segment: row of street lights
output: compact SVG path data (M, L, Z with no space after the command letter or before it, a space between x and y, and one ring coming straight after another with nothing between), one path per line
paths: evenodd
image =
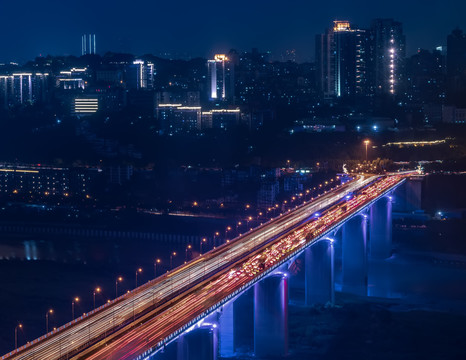
M291 197L289 201L284 199L282 206L286 212L286 206L291 204L298 199L302 197L303 202L307 201L307 195L313 196L315 192L323 189L329 185L331 185L335 181L333 178L329 181L325 181L324 184L319 184L318 186L308 189L303 193ZM269 207L263 211L261 210L258 212L257 221L261 220L263 215L272 214L272 217L276 216L276 212L280 210L280 204L277 203L273 206ZM232 228L231 226L226 226L224 233L224 242L227 243L229 242L228 235ZM245 218L246 224L246 232L250 230L249 223L256 219L250 215ZM235 223L235 228L236 236L240 235L239 234L238 229L244 224L244 220ZM221 232L216 231L213 236L214 242L214 247L217 246L217 240ZM248 204L245 205L245 211L252 207ZM201 254L202 252L202 242L201 243ZM336 176L336 180L340 179ZM201 241L205 242L205 238ZM311 201L313 198L311 196Z
M78 297L74 297L71 304L72 310L72 320L75 320L75 305L79 303L81 299ZM54 314L54 309L50 309L45 313L46 323L46 333L49 333L49 316ZM96 287L93 291L93 308L95 311L96 305L96 295L101 293L102 291L101 287ZM115 298L118 298L118 286L123 280L123 276L118 276L115 280ZM138 275L142 273L144 270L140 267L135 270L135 287L138 288ZM161 263L161 259L157 258L154 262L154 277L156 278L158 274L157 268ZM206 238L202 238L200 242L200 256L202 256L207 240ZM177 251L170 252L170 271L173 267L173 260L177 255ZM23 328L23 324L18 324L15 328L15 348L17 348L17 334L18 330ZM228 234L232 229L231 225L225 228L225 242L229 243ZM274 212L279 209L279 203L274 206L267 209L265 213ZM188 252L192 249L192 245L190 244L186 247L185 254L185 262L188 262ZM251 216L246 217L246 231L248 231L250 222L255 219ZM317 190L321 189L323 186L321 183L318 187L315 187L311 190L309 189L304 193L309 194ZM214 248L217 244L217 240L221 233L217 231L214 234ZM241 221L236 222L236 233L238 236L238 228L244 223ZM258 221L265 214L261 211L258 214ZM290 204L297 199L297 197L293 196L290 201ZM369 142L365 140L366 148L366 158L367 156L367 146ZM285 206L289 201L285 200L282 205ZM246 204L246 209L250 208L250 204ZM325 185L329 184L326 180ZM303 193L298 196L302 197ZM330 182L334 182L332 178ZM306 198L304 194L304 202Z
M71 309L72 321L75 320L75 306L81 302L81 297L73 297L71 304ZM102 288L98 286L92 290L93 304L93 310L97 309L96 308L96 295L101 294L102 292ZM45 320L46 324L45 328L47 335L49 332L49 317L55 313L53 309L49 309L45 314ZM19 348L18 347L18 329L22 329L23 325L20 323L14 328L15 338L15 349ZM118 287L120 283L124 280L122 276L118 276L115 280L115 298L119 297L118 296ZM162 262L160 258L154 259L154 277L156 278L158 274L158 267ZM135 287L138 288L138 277L144 270L140 267L135 270ZM206 238L202 238L200 242L200 256L204 253L207 240ZM169 270L173 269L173 261L177 254L176 250L170 253L169 262L170 265ZM192 245L190 243L186 248L185 258L185 262L189 261L188 260L188 251L192 249ZM215 232L215 238L219 238L220 232ZM229 225L226 230L226 233L232 229ZM249 217L247 220L248 224L252 217Z

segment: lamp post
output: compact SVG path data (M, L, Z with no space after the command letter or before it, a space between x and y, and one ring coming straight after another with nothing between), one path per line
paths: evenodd
M19 348L18 347L17 340L17 334L18 328L21 329L22 329L23 325L22 324L18 324L15 328L15 349Z
M95 304L95 299L96 293L100 293L101 292L101 288L99 287L97 287L93 292L93 309L95 310L96 305Z
M250 216L247 218L247 229L246 229L248 232L249 228L249 222L252 221L253 218Z
M368 157L368 146L370 142L369 140L365 140L364 142L365 148L365 157L367 163Z
M239 235L238 228L239 227L243 224L242 223L240 220L238 223L237 221L236 228L236 236L238 236Z
M202 239L200 243L200 256L202 255L203 251L203 244L206 243L206 238L202 238Z
M170 256L170 270L172 269L172 265L173 257L177 255L177 254L176 252L172 252Z
M135 286L137 289L138 285L138 274L141 273L142 273L142 268L138 268L135 273Z
M115 298L119 297L118 296L118 283L123 281L123 278L120 276L116 278L115 283Z
M74 313L74 309L75 303L79 302L80 301L79 297L75 297L72 301L72 320L76 319L75 318Z
M157 275L157 264L160 264L161 262L161 260L160 259L156 259L154 262L154 274L156 279Z
M217 237L220 235L219 232L215 232L214 237L214 247L218 246L217 245Z
M46 334L48 334L49 330L48 332L49 318L49 314L53 314L54 310L53 312L53 309L49 309L46 313Z
M188 252L192 247L191 243L190 245L189 243L185 250L185 262L189 261L188 260Z
M227 240L227 235L228 231L232 230L231 229L231 228L232 227L228 226L225 231L225 243L228 239Z

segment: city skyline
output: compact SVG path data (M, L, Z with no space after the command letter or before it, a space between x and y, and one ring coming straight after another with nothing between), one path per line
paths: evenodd
M289 2L286 8L278 8L279 1L247 3L240 0L235 7L224 5L214 7L204 3L181 2L176 5L146 3L143 7L146 11L140 12L141 7L131 8L119 1L92 3L86 0L79 3L63 5L55 0L50 0L48 7L33 2L25 4L30 10L21 17L34 32L11 32L16 20L16 16L8 16L0 26L4 46L0 58L1 62L12 61L24 62L37 56L56 55L81 55L81 35L91 33L96 34L98 45L97 53L109 51L137 53L135 54L170 52L179 54L186 53L194 57L210 57L215 53L226 52L231 48L245 50L256 47L264 51L271 51L274 58L279 59L281 54L290 49L296 49L298 62L314 60L314 37L335 20L347 20L360 27L367 27L373 18L393 18L402 23L407 40L407 55L413 54L419 48L431 49L440 45L446 45L446 36L455 28L466 28L466 21L461 15L466 9L466 4L456 0L447 1L442 8L428 8L416 3L408 4L396 0L389 3L375 4L362 0L350 3L338 1L327 4L311 4L296 0ZM16 4L8 3L3 5L3 13L20 14L22 9ZM174 15L167 17L162 13Z

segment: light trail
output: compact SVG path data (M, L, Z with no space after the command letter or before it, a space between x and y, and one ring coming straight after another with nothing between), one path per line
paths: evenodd
M276 218L158 278L147 283L132 291L36 340L4 356L0 359L67 359L76 354L75 360L81 358L91 350L107 344L105 348L112 348L107 342L119 336L120 340L112 342L132 354L123 344L134 344L138 335L131 329L136 323L138 332L147 326L154 335L148 336L145 347L149 348L166 337L167 331L174 331L209 307L215 304L243 283L252 279L274 263L273 259L280 260L284 254L301 246L305 246L307 240L296 240L289 237L306 232L315 238L340 217L331 206L341 200L349 193L354 193L366 187L375 191L371 196L376 196L386 184L395 184L403 178L399 174L387 177L372 176L366 177L360 176L356 179L339 187ZM361 205L356 199L364 202L369 195L357 195L347 203L346 214ZM237 268L238 263L244 264L244 270L235 270L240 273L239 278L232 276L231 267ZM260 250L265 252L260 254L262 262L255 261L248 263L251 259L251 254L256 254ZM313 214L329 208L317 219L310 220ZM150 325L155 322L159 328L156 332ZM277 245L277 241L286 241L281 245ZM127 358L120 353L118 359ZM176 314L176 318L166 314ZM125 337L131 336L131 342Z

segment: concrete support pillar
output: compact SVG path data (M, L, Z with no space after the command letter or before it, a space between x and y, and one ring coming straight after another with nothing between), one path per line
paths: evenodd
M328 302L334 303L334 248L331 240L324 239L314 244L305 251L305 304L308 306L315 304L324 304Z
M219 328L218 336L219 344L218 343L220 357L233 357L235 353L234 334L234 302L232 301L223 306L218 320Z
M288 290L287 277L281 273L276 275L272 275L262 280L254 286L255 302L254 325L254 349L256 357L281 357L286 355L288 351Z
M289 301L292 303L305 303L305 275L306 271L305 260L305 252L296 257L290 264L287 269L287 272L289 276L288 282L289 292Z
M402 185L397 188L394 192L394 211L397 212L409 213L418 210L422 209L422 189L423 177L411 177Z
M252 351L254 347L254 289L252 288L248 290L235 300L234 305L234 340L235 352L240 352L240 353Z
M218 315L218 325L219 355L222 357L232 357L238 352L248 352L253 350L254 342L254 294L253 289L249 289L240 296L223 306L221 311Z
M391 196L385 196L374 203L370 209L370 254L372 258L379 259L385 259L390 256L392 247L392 205Z
M344 224L342 234L342 291L362 295L367 295L367 257L366 253L367 231L367 220L365 215L357 215Z
M177 339L177 360L216 360L217 356L217 330L209 326L198 328L183 334Z

